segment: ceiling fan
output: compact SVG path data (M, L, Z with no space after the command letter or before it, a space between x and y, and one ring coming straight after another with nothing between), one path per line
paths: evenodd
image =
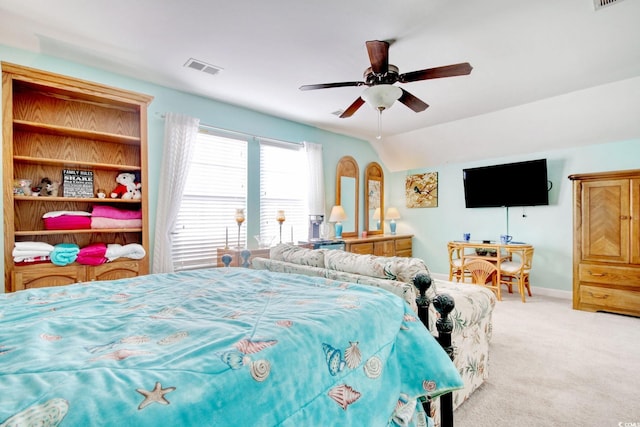
M400 74L398 67L389 63L388 57L390 42L374 40L365 42L371 65L366 69L363 75L364 81L358 81L305 85L301 86L299 90L311 90L329 88L355 86L369 86L339 117L344 119L351 116L367 101L381 113L388 108L397 100L416 112L421 112L427 108L428 104L401 88L393 84L397 82L401 83L471 74L472 67L468 62L426 69Z

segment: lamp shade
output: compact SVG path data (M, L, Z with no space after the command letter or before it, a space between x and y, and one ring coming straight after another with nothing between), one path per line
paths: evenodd
M381 211L379 206L378 208L376 208L373 215L373 219L378 220L380 219L380 215Z
M392 106L395 101L401 97L402 93L402 89L393 85L381 84L379 85L371 86L364 90L361 97L374 108L379 111L384 110Z
M386 213L386 219L392 220L399 219L400 217L399 211L394 207L389 207Z
M343 221L347 219L347 217L346 213L341 205L337 205L332 207L331 214L330 212L329 222L338 222Z

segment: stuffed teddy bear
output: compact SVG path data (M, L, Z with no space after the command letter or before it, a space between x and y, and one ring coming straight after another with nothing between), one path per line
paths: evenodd
M136 176L134 173L122 172L117 175L116 180L118 184L114 190L110 194L111 198L134 199L141 199L141 184L136 181Z

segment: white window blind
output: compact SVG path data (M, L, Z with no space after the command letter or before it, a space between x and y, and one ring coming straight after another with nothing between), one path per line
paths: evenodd
M277 144L260 142L260 236L274 236L274 244L280 242L280 231L276 216L278 210L284 210L286 219L282 227L282 242L295 242L308 240L308 231L309 217L306 191L308 187L307 182L307 163L306 154L302 145L284 144Z
M216 266L216 249L225 246L226 234L228 228L229 246L237 246L238 229L234 219L236 208L246 208L247 202L247 141L222 137L206 133L202 130L198 135L198 139L189 172L185 190L173 237L173 248L174 266L176 271L192 268ZM246 242L246 225L241 230L241 243Z

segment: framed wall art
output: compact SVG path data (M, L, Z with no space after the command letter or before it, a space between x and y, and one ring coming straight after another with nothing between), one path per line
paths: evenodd
M415 208L438 207L438 172L429 172L427 173L410 175L406 177L406 208Z

